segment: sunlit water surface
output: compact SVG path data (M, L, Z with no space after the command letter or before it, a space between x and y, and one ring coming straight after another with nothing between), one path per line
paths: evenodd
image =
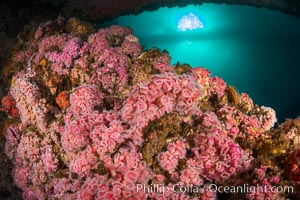
M300 19L279 12L266 9L259 9L247 6L218 5L212 4L205 4L201 6L190 6L182 8L162 8L153 12L144 12L138 15L123 16L101 25L105 26L116 24L131 27L145 49L155 47L168 50L172 58L172 65L177 62L190 64L194 67L199 66L203 66L211 71L213 75L221 76L228 84L236 87L239 92L245 92L249 94L257 104L273 107L276 110L279 121L288 118L297 117L300 113ZM178 24L181 18L189 15L190 12L199 19L203 26L195 30L179 31Z

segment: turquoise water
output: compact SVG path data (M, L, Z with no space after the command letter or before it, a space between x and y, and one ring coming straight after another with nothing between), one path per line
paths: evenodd
M218 5L212 4L205 4L201 6L191 6L180 8L162 8L153 12L144 12L136 16L123 16L102 25L107 26L113 24L117 24L131 27L135 34L146 49L153 47L157 47L161 49L167 49L172 58L172 65L178 61L181 63L187 63L193 66L203 66L207 68L215 75L222 77L227 83L236 87L239 92L245 92L249 94L257 104L273 107L276 110L279 121L288 118L297 117L300 113L300 19L279 12L266 9L259 9L247 6ZM203 27L196 30L186 31L181 31L177 28L179 20L191 12L202 22Z

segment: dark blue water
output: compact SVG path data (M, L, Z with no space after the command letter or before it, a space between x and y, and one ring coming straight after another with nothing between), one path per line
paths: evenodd
M205 4L201 6L190 6L182 8L162 8L154 12L144 12L137 16L122 16L110 22L105 23L104 26L112 24L117 24L131 27L142 44L148 49L154 46L163 49L167 49L171 55L173 64L178 61L181 63L188 63L194 66L203 66L207 68L215 75L222 77L228 84L236 87L239 92L246 92L251 96L256 104L268 106L272 107L276 110L278 119L281 121L286 118L296 118L300 113L300 19L275 11L264 9L259 9L247 6L240 6ZM178 28L178 23L183 16L188 16L190 12L194 14L204 26L196 30L180 31Z

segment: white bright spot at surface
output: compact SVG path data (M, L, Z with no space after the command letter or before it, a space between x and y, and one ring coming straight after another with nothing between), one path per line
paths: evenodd
M189 15L185 15L179 20L177 28L181 31L193 30L205 27L203 25L203 24L196 15L191 12L190 11Z

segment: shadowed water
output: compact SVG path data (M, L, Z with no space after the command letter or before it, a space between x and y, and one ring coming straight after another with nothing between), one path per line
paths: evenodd
M201 6L190 6L182 8L162 8L154 12L144 12L137 16L126 16L120 17L110 22L105 23L103 26L107 26L113 24L117 24L131 27L141 43L148 49L155 46L161 49L167 49L172 58L172 65L178 61L181 63L187 63L193 66L203 66L211 71L213 75L221 76L228 84L236 87L239 92L246 92L253 98L254 102L258 104L272 107L276 110L278 119L281 121L286 118L296 118L300 113L300 19L275 11L264 9L259 9L247 6L237 6L223 5L205 4ZM177 29L177 24L181 17L191 12L196 15L203 24L204 28L196 30L182 32Z

